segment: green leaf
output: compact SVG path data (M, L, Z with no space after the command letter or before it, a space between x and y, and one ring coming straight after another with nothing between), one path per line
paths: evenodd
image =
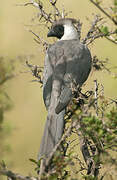
M33 159L29 159L30 161L36 164L39 163L37 161Z
M109 30L107 26L102 26L100 29L100 31L106 35L110 34L109 33Z

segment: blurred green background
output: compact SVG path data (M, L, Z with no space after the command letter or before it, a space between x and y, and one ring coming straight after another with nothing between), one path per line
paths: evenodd
M40 65L42 67L44 59L44 54L42 49L33 39L33 35L26 30L32 27L24 26L32 23L31 20L36 14L38 10L30 6L25 7L21 6L16 6L16 4L22 3L26 2L23 0L6 0L0 2L0 43L1 41L0 50L0 55L8 57L9 61L11 59L15 59L15 69L14 73L16 77L9 81L5 87L13 103L14 107L10 111L5 113L5 117L4 126L11 128L11 134L5 138L5 144L9 145L9 151L5 154L3 158L9 167L16 172L20 172L25 175L32 173L33 166L29 159L30 158L36 159L40 144L41 138L43 132L44 124L46 117L46 111L43 103L42 96L42 90L39 84L31 82L32 78L31 73L20 73L28 70L25 65L25 61L26 60L29 59L31 63ZM64 6L67 11L72 11L71 17L75 18L79 18L83 23L83 35L85 35L90 25L86 18L94 19L92 13L100 13L88 0L83 1L79 0L58 0L58 4L61 9ZM97 54L100 59L109 58L112 65L116 65L116 46L110 42L104 39L98 40L90 46L91 51L93 55ZM117 89L117 80L115 80L110 76L106 73L103 72L99 73L91 73L90 77L87 82L87 87L94 88L93 79L97 78L99 83L103 83L105 88L105 92L106 96L111 97L115 97ZM46 33L42 27L36 26L35 28L38 34L39 33L44 37ZM20 55L27 57L21 61L16 57ZM47 11L51 7L48 7L47 0L45 0ZM111 0L105 0L105 3L111 3ZM29 55L34 55L34 58L29 58Z

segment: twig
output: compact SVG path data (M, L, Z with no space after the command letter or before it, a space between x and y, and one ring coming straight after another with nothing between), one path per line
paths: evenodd
M115 40L111 35L110 37L106 36L104 37L115 44L117 44L117 40Z
M0 175L8 176L7 177L7 179L10 180L38 180L38 178L26 176L27 177L20 175L22 174L18 174L11 171L7 169L7 167L4 161L3 160L0 164Z
M92 25L87 34L84 40L83 41L84 45L85 44L87 40L91 38L91 33L92 35L95 30L97 23L103 19L101 18L97 15L94 17L94 19L92 23Z
M45 171L44 159L42 159L40 164L40 168L39 177L38 176L39 180L41 180L41 176L42 176L44 171Z
M60 146L63 141L69 136L72 131L73 128L75 128L79 120L77 120L73 122L67 130L60 140L53 149L49 156L45 161L45 163L44 163L42 158L41 163L41 172L40 172L39 177L40 179L40 174L42 175L44 172L46 167L50 165L49 164L57 150Z
M92 59L93 63L92 65L95 71L96 69L97 71L102 70L106 70L110 75L111 73L110 69L105 66L108 64L108 59L107 58L104 60L99 60L97 56L95 54L95 57L94 55Z
M52 1L54 0L49 0L52 5L55 5L57 2L57 0Z
M48 43L38 35L31 30L28 31L30 32L34 35L39 39L38 44L40 40L40 44L41 42L43 46L46 50L48 46ZM35 40L36 40L36 39L35 38Z
M117 21L104 10L100 5L93 0L90 0L91 4L92 3L102 12L112 21L113 21L115 25L117 25Z
M54 23L53 22L53 21L51 17L51 14L47 14L44 10L43 6L41 1L39 0L38 3L33 0L30 0L33 5L34 6L38 8L40 12L41 16L40 20L42 17L46 20L46 22Z
M97 80L94 80L95 87L94 94L95 102L96 114L98 117L98 85Z
M77 123L78 125L78 120L77 120L73 122L70 126L62 137L61 139L56 145L53 150L50 154L47 160L46 161L46 165L49 165L49 163L56 151L61 144L70 134L73 128L76 127Z
M19 6L25 6L32 5L37 8L38 8L40 12L40 17L41 15L40 19L40 21L43 17L45 20L47 24L48 22L53 23L53 19L51 18L51 14L46 13L46 12L43 7L42 2L39 0L38 3L33 0L30 0L30 2L23 4L20 5L19 3Z
M108 106L114 103L117 107L117 99L113 99L109 98L110 102L106 105Z
M82 131L80 130L79 132L79 129L83 129L82 130L84 129L84 125L82 123L82 117L81 120L78 125L78 126L75 127L78 137L79 135L80 147L81 151L85 162L87 167L87 174L91 174L94 175L95 169L96 171L95 167L93 167L95 163L90 153L88 145L88 139L85 138ZM85 110L86 115L87 115L87 111Z
M22 3L18 4L15 4L15 6L26 6L34 4L30 2L27 3L23 4L25 3L20 4Z
M54 0L49 0L50 4L52 5L55 10L54 18L56 21L56 16L60 17L61 19L62 17L62 16L59 10L56 6L57 0L52 1Z
M39 80L35 80L37 81L42 84L43 84L42 78L40 74L38 74L42 72L41 68L42 69L43 68L36 65L32 65L27 62L29 61L26 61L26 65L30 68L31 71L33 76L37 78Z
M38 180L38 178L32 177L27 177L29 176L26 177L19 174L17 174L9 170L3 169L0 170L0 175L2 175L6 176L11 180L16 180L14 179L21 180Z
M94 35L90 36L89 40L90 39L86 44L88 45L91 44L94 40L99 38L102 37L106 37L106 38L113 34L116 34L115 30L114 32L109 32L106 36L106 34L100 32L99 34Z
M85 129L83 128L85 128L82 122L82 118L84 117L81 117L81 120L78 125L79 126L77 129L77 125L75 128L78 136L79 136L80 146L81 151L84 159L87 166L87 174L89 174L95 176L95 177L98 176L99 170L99 165L97 164L96 163L93 158L94 156L94 146L92 149L90 146L92 154L92 156L89 149L89 141L84 135L83 132ZM87 115L87 111L86 109L84 115L86 112L86 117ZM82 131L80 130L79 132L79 128L83 130ZM96 148L95 146L95 150L96 152Z
M117 41L110 35L117 34L116 30L111 32L109 32L106 34L100 31L99 25L98 27L97 24L104 18L99 17L101 16L96 15L94 18L93 23L92 21L92 25L88 32L86 36L82 41L82 43L89 45L91 43L96 39L101 38L99 37L104 37L111 41L112 42L116 44L117 44Z

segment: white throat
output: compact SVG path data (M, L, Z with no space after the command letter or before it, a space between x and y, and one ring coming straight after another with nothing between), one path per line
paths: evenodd
M77 30L76 29L72 24L67 24L65 25L64 26L64 34L60 40L66 40L79 39Z

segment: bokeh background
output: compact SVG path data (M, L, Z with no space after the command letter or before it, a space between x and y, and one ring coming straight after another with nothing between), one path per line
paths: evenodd
M13 58L15 60L14 64L15 68L14 72L15 77L6 84L5 88L12 102L13 106L11 110L5 113L5 118L4 125L10 131L9 135L5 138L4 142L7 146L8 151L4 153L3 157L0 157L0 159L4 159L6 163L10 168L16 172L20 172L25 175L33 172L34 167L28 158L36 159L40 144L42 134L46 117L46 111L43 103L42 96L42 90L39 84L31 82L32 78L31 73L23 73L24 71L28 71L28 69L25 65L25 61L28 59L30 63L37 64L43 66L44 59L44 55L42 47L33 40L34 36L27 30L32 28L43 37L45 37L46 33L44 28L40 27L40 25L33 27L27 25L33 24L32 20L35 16L38 10L33 7L29 6L25 7L21 6L16 6L27 1L21 0L2 0L0 3L0 55L6 57L10 62ZM67 11L72 11L71 17L78 18L83 22L82 33L83 37L85 35L90 25L86 17L92 20L93 18L92 13L100 13L88 0L83 1L79 0L58 0L58 5L62 10L63 4ZM97 54L100 59L110 58L110 66L116 65L116 46L110 42L104 39L98 40L90 46L91 51L93 55ZM93 88L93 79L97 78L99 83L103 83L105 88L105 92L106 96L113 98L116 96L117 86L117 80L114 80L111 76L104 72L100 73L91 73L90 77L87 82L87 88ZM47 0L44 1L46 7L49 12L50 8L48 5ZM109 0L105 0L105 4L108 3L108 5L113 1ZM23 56L25 58L20 58L19 56Z

